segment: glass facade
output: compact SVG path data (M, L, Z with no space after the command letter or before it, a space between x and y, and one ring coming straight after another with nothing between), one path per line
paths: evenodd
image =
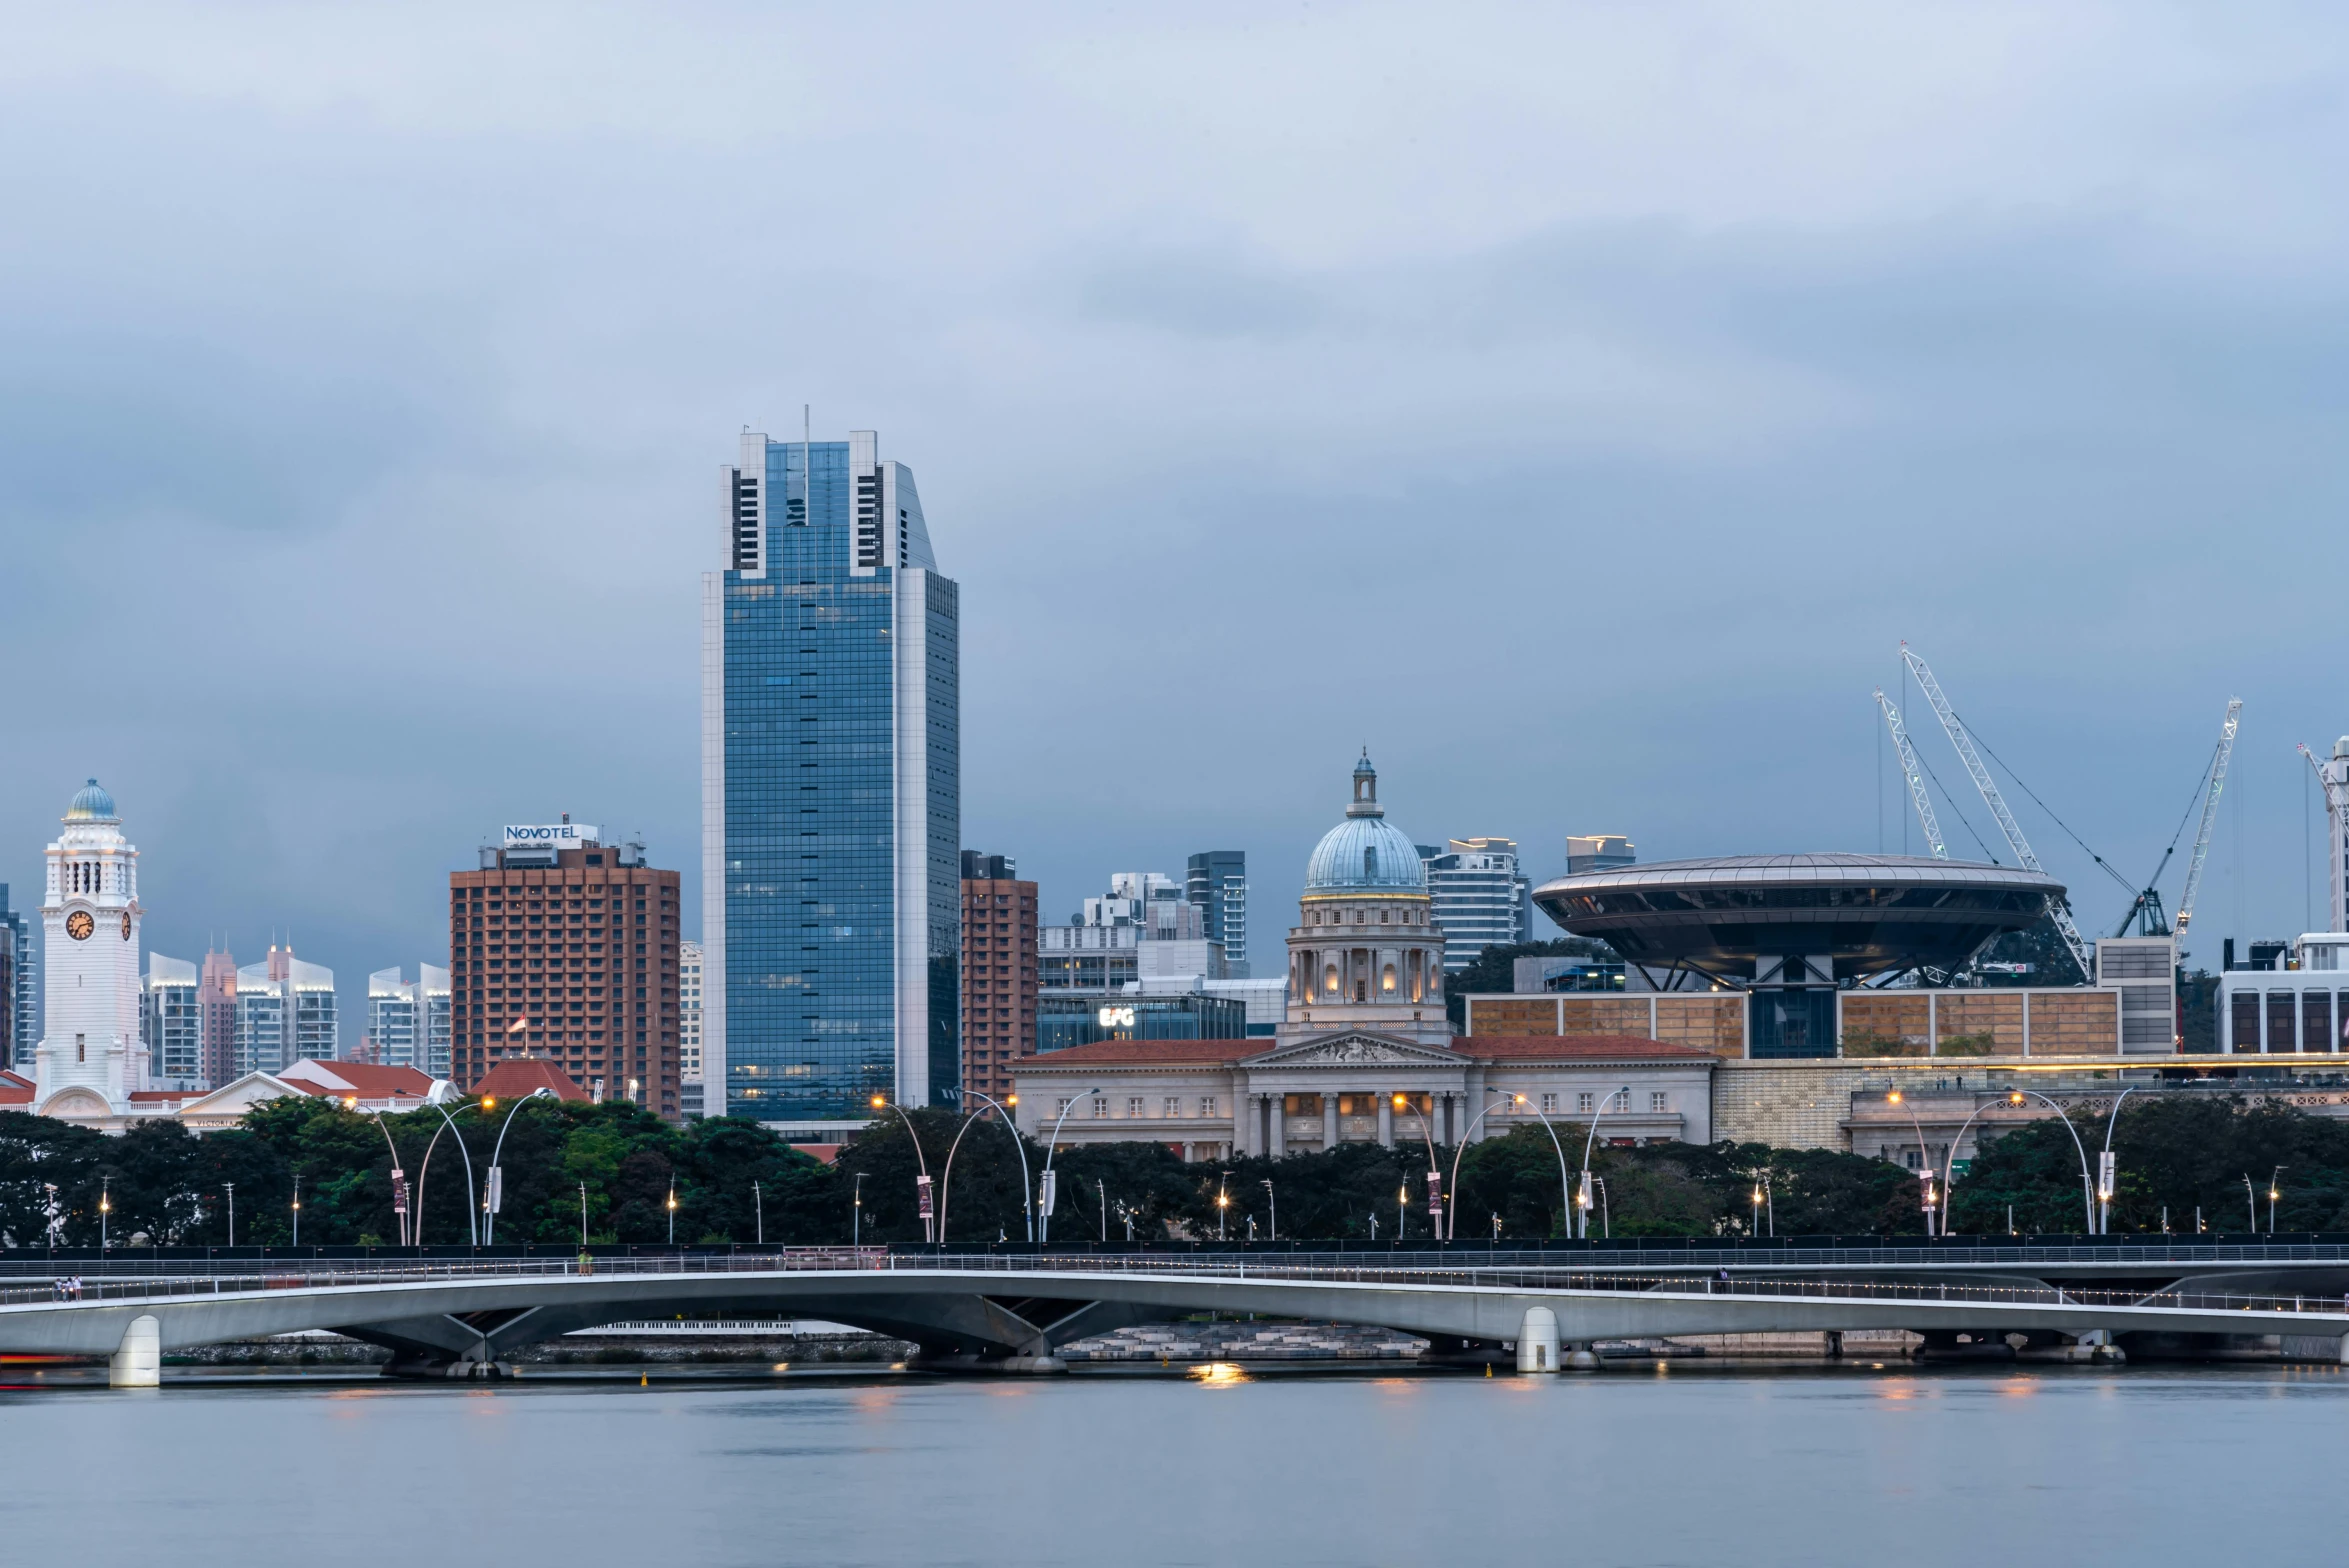
M1203 912L1205 936L1224 948L1226 976L1233 978L1248 978L1247 874L1244 851L1218 850L1192 854L1188 860L1185 897Z
M1246 1007L1239 999L1193 994L1149 996L1115 992L1083 996L1045 996L1038 999L1036 1051L1041 1054L1108 1040L1237 1039L1247 1038Z
M731 565L705 593L706 649L718 655L705 677L705 811L705 855L718 854L719 902L705 905L704 1065L712 1077L723 1068L725 1113L775 1121L863 1121L876 1094L911 1103L942 1103L958 1076L959 832L958 613L956 585L929 569L928 542L908 471L872 460L869 435L844 443L769 442L751 437L730 488Z

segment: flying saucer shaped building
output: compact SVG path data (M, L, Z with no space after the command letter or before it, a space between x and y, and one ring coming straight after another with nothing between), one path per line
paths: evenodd
M1921 968L1955 970L1996 937L2033 925L2066 889L2046 874L1986 864L1861 854L1819 853L1727 857L1622 867L1559 878L1534 891L1533 898L1561 927L1576 935L1604 939L1657 988L1672 989L1696 978L1754 992L1750 1035L1756 1055L1833 1053L1835 990L1873 976Z

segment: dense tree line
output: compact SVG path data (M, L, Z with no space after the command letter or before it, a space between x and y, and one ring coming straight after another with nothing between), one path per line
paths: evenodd
M965 1245L1027 1238L1025 1198L1045 1169L1047 1151L997 1120L932 1109L873 1127L827 1167L755 1123L723 1119L671 1126L631 1105L552 1102L456 1110L454 1131L435 1110L374 1119L325 1100L285 1100L257 1108L239 1128L195 1137L173 1122L144 1123L119 1139L20 1112L0 1112L0 1245L95 1245L103 1195L112 1242L225 1245L233 1184L238 1245L288 1245L298 1180L304 1244L392 1245L399 1236L390 1202L393 1147L422 1206L422 1241L451 1246L467 1241L467 1211L503 1127L501 1243L576 1244L583 1230L592 1243L658 1244L669 1237L671 1193L679 1243L920 1242L916 1176L932 1175L948 1242ZM1069 1149L1057 1156L1056 1240L1296 1239L1425 1239L1427 1146L1348 1144L1328 1154L1190 1164L1162 1144L1135 1142ZM2279 1231L2349 1231L2349 1124L2233 1097L2128 1101L2114 1130L2120 1177L2114 1231L2180 1230L2266 1228L2271 1176ZM1892 1163L1845 1153L1728 1143L1595 1149L1593 1236L1684 1236L1917 1234L1923 1226L1917 1179ZM1990 1142L1953 1185L1950 1221L1957 1233L2041 1233L2082 1229L2081 1149L2092 1167L2105 1124L2084 1112L2071 1128L2049 1119ZM1457 1205L1459 1239L1563 1237L1583 1150L1566 1124L1556 1145L1538 1124L1433 1156Z

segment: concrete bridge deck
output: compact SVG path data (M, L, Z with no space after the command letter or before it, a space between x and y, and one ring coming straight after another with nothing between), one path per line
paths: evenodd
M1677 1335L1875 1329L2072 1342L2122 1335L2275 1335L2342 1340L2349 1327L2338 1262L2295 1278L2274 1259L2200 1259L2200 1274L2145 1269L2105 1286L2033 1277L2047 1261L1939 1259L1699 1268L1431 1254L1012 1256L808 1249L600 1260L362 1261L227 1273L132 1271L84 1274L76 1296L52 1282L0 1289L0 1352L112 1355L118 1382L151 1383L163 1350L306 1329L334 1329L393 1349L393 1370L477 1372L516 1347L608 1321L683 1315L788 1315L844 1322L915 1341L932 1361L1022 1369L1047 1368L1058 1345L1109 1329L1203 1311L1330 1319L1470 1342L1505 1343L1539 1331L1565 1344Z

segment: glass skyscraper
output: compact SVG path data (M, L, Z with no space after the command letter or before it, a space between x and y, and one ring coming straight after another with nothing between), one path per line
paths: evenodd
M909 1106L949 1103L959 1070L959 649L957 584L937 572L911 470L878 457L874 432L852 432L846 442L778 442L745 432L737 462L722 469L725 566L703 580L703 1063L707 1111L811 1128L869 1120L875 1094Z

